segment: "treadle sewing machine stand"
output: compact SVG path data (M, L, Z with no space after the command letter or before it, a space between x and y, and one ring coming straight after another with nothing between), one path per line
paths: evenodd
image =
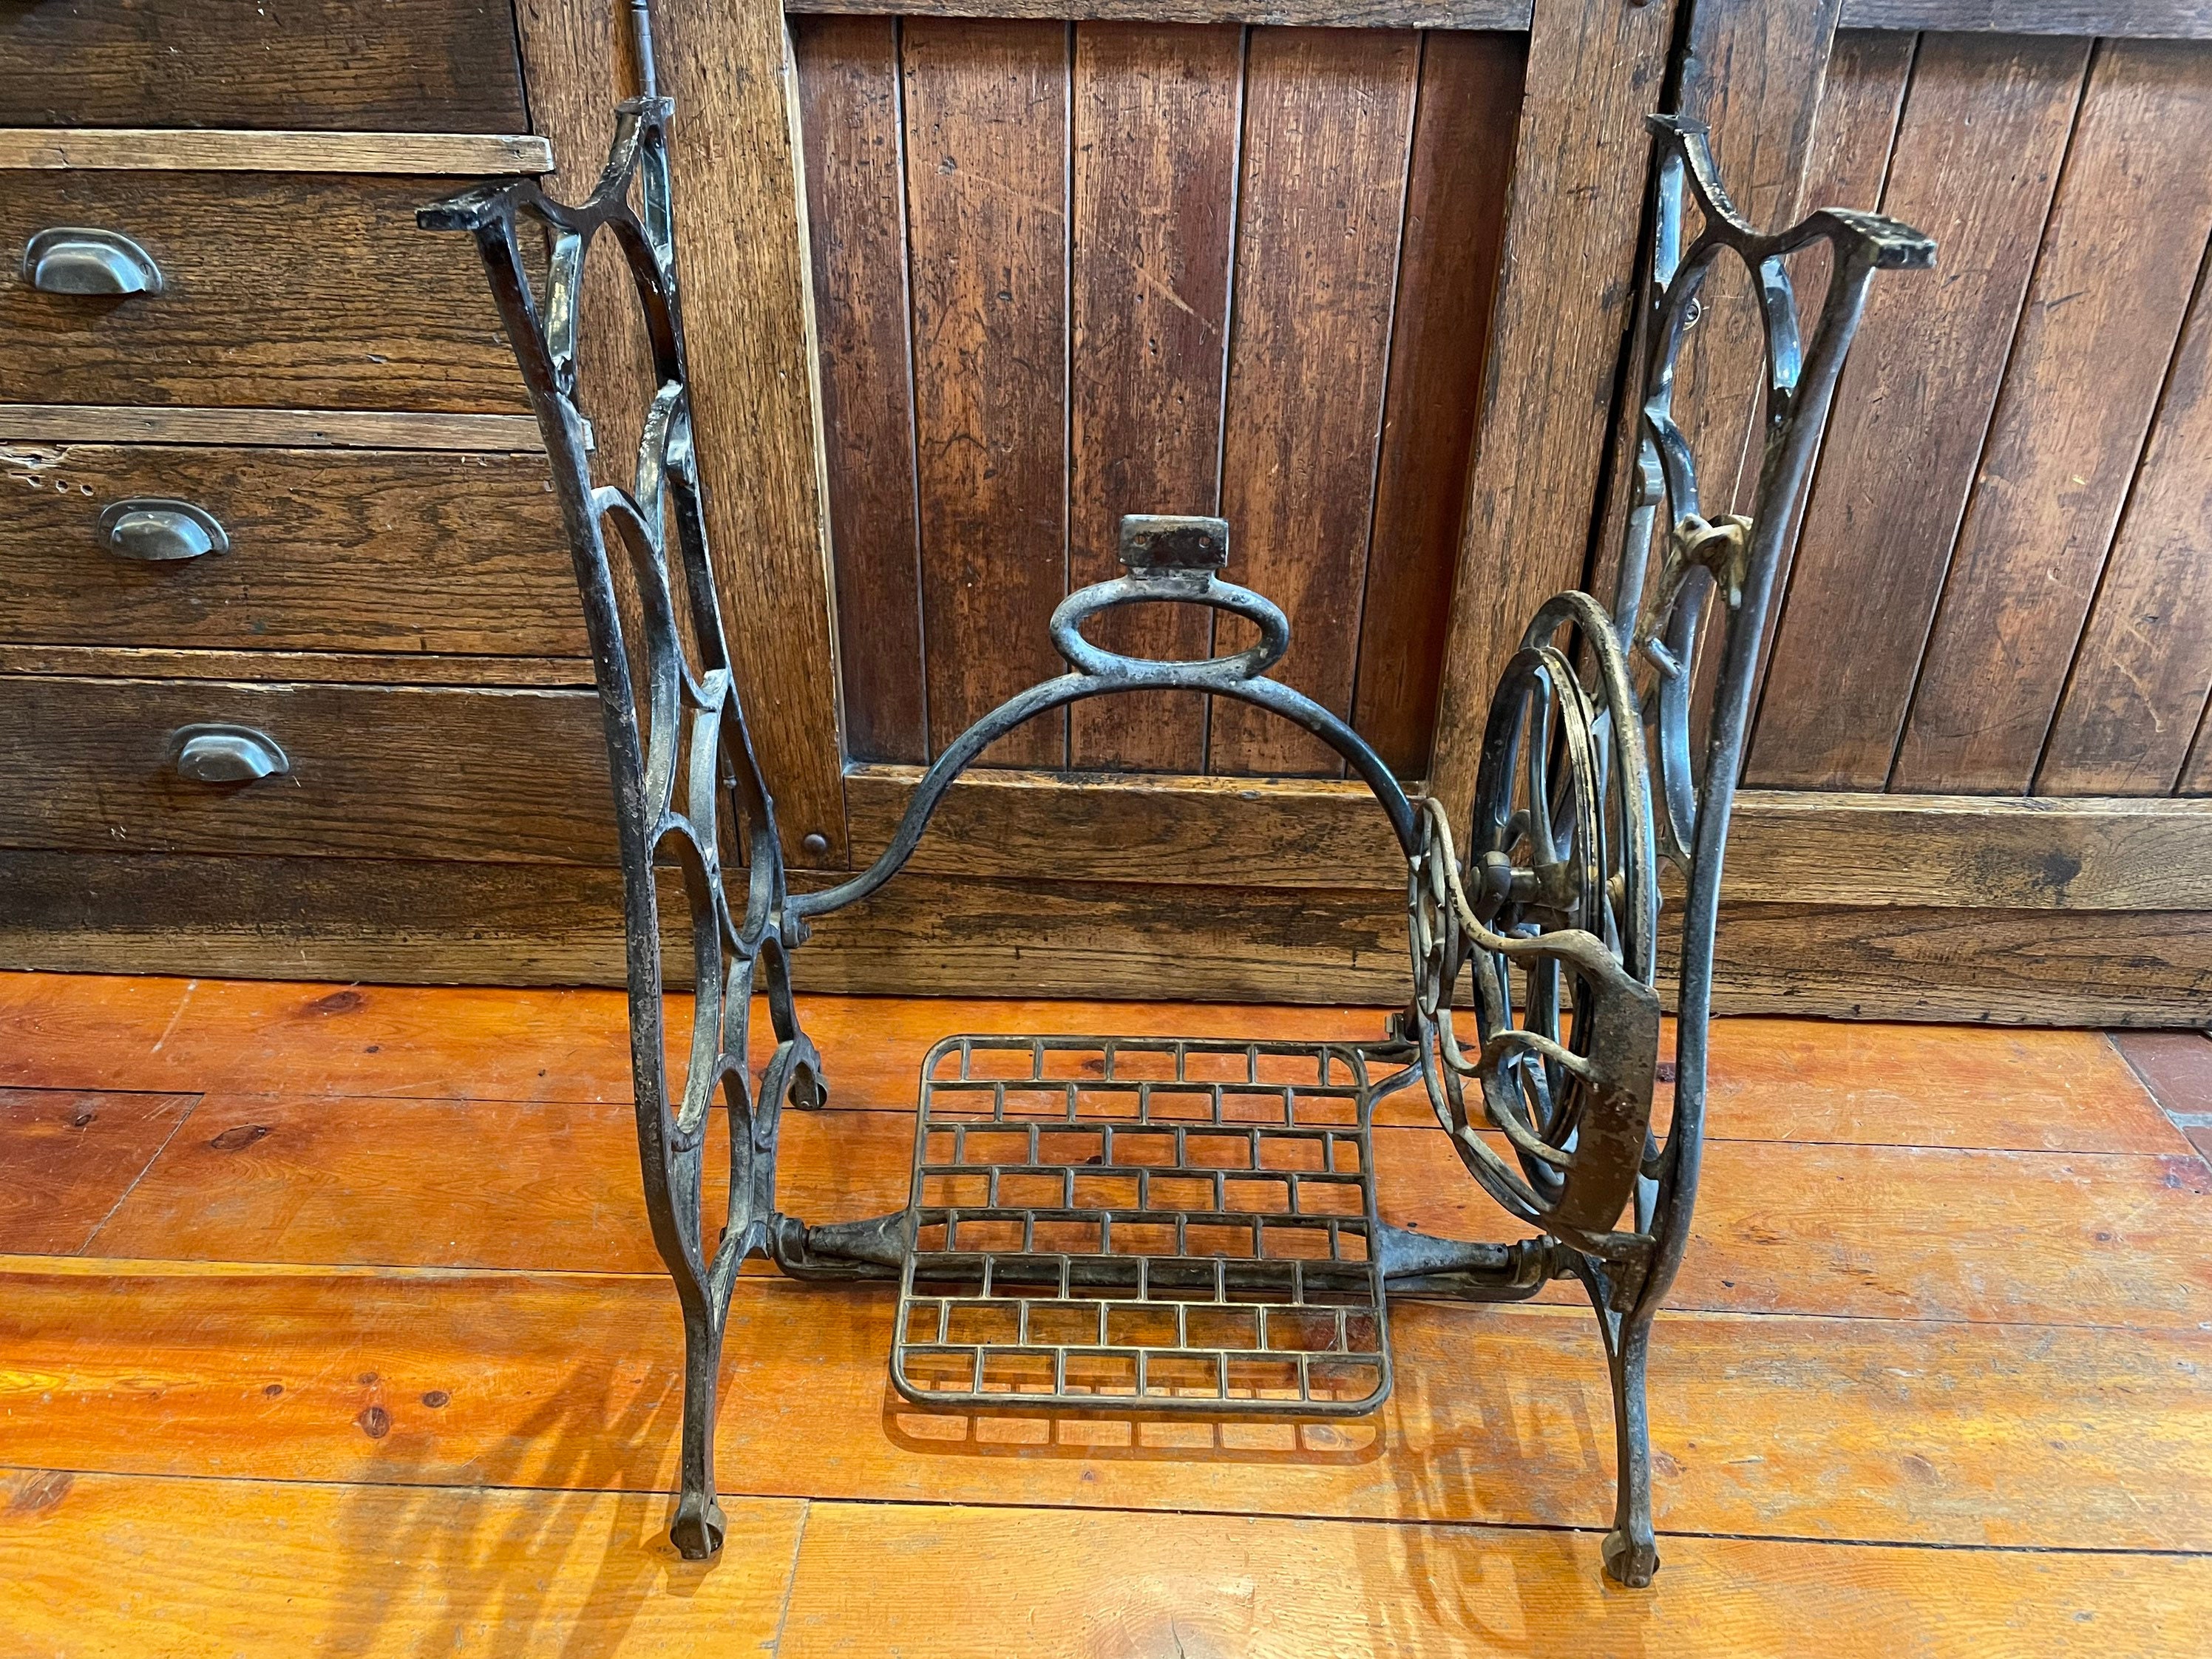
M544 435L593 647L623 865L632 1055L645 1193L656 1243L675 1281L687 1333L681 1499L671 1536L687 1558L713 1554L724 1537L710 1457L724 1322L740 1263L761 1254L798 1279L896 1280L892 1382L920 1406L1329 1416L1371 1413L1389 1394L1388 1295L1512 1302L1571 1276L1590 1294L1609 1366L1616 1425L1618 1498L1604 1569L1623 1584L1645 1585L1656 1570L1644 1386L1650 1329L1687 1241L1701 1152L1713 944L1728 823L1778 558L1874 270L1930 267L1930 240L1875 215L1824 210L1771 237L1741 221L1719 185L1702 127L1654 116L1661 173L1643 370L1639 494L1629 516L1613 606L1570 591L1536 612L1489 710L1463 859L1444 804L1410 798L1370 746L1333 713L1266 674L1288 647L1288 622L1268 599L1224 580L1230 526L1214 519L1124 519L1121 577L1070 594L1049 623L1070 672L1016 696L960 735L928 769L890 846L868 871L826 890L793 894L733 680L701 512L671 225L666 99L652 94L650 41L639 27L647 94L622 103L608 167L586 203L560 205L526 181L489 184L421 212L424 227L474 233ZM799 1024L788 969L813 920L867 897L902 868L951 782L991 743L1025 720L1086 697L1164 687L1237 698L1285 717L1333 746L1372 790L1407 860L1412 994L1376 1042L1354 1044L988 1036L946 1038L924 1061L908 1206L869 1219L811 1225L775 1207L779 1113L826 1099L822 1059ZM1751 268L1762 303L1766 363L1763 457L1753 514L1704 516L1690 450L1670 416L1674 362L1706 271L1725 252ZM576 392L575 302L588 243L603 230L620 244L646 317L659 378L630 489L592 486ZM1400 1230L1379 1218L1369 1131L1377 1101L1418 1081L1473 1178L1534 1237L1508 1243L1455 1242ZM1206 605L1258 625L1256 647L1200 662L1139 660L1089 643L1081 624L1113 606L1158 602ZM692 1045L680 1101L670 1099L655 864L683 871L696 954ZM1650 1127L1662 1036L1656 974L1662 856L1684 872L1672 1117L1663 1140ZM718 1095L732 1117L726 1226L709 1252L701 1217L706 1118ZM1783 256L1825 240L1833 271L1806 352ZM633 569L643 613L641 650L625 641L610 563L608 526ZM526 216L550 232L553 256L542 301L524 275L517 226ZM1721 653L1700 766L1692 766L1692 690L1703 651ZM746 1069L750 1000L763 989L777 1044L757 1085ZM1451 1005L1466 985L1479 1043L1462 1048ZM1704 222L1682 247L1685 186ZM1648 580L1652 532L1665 506L1657 577Z

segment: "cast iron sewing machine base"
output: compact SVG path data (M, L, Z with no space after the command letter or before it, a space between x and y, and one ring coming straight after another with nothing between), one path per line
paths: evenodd
M1778 557L1873 271L1930 265L1928 240L1875 216L1823 211L1772 237L1741 221L1716 180L1703 129L1654 117L1660 171L1644 309L1638 477L1611 604L1566 592L1540 607L1502 672L1472 803L1413 799L1342 718L1273 678L1290 624L1269 600L1228 580L1231 526L1216 519L1128 517L1121 524L1122 577L1071 593L1050 623L1068 672L1017 696L955 739L925 774L891 845L870 869L823 891L793 893L735 684L700 503L672 240L665 123L641 22L647 94L622 105L608 168L586 203L563 206L526 180L490 184L422 212L424 225L475 235L542 428L593 648L624 876L633 1068L647 1206L687 1330L682 1493L672 1536L688 1557L720 1547L711 1449L724 1327L739 1265L760 1254L800 1279L896 1280L892 1382L922 1406L1335 1416L1375 1410L1389 1390L1389 1294L1516 1300L1571 1275L1589 1292L1612 1376L1619 1482L1605 1571L1634 1586L1656 1571L1643 1376L1652 1321L1686 1246L1701 1154L1707 1025L1723 852ZM1373 1044L949 1037L924 1066L909 1205L892 1216L809 1226L775 1206L780 1113L821 1103L825 1080L792 997L788 960L817 919L868 896L905 864L949 785L998 737L1082 699L1147 688L1239 699L1292 721L1334 748L1371 791L1407 861L1411 992ZM1724 255L1751 269L1765 324L1765 445L1753 514L1707 513L1672 404L1673 364L1707 270ZM603 231L620 245L647 320L659 382L631 483L593 485L576 392L575 304L587 244ZM1379 1219L1370 1128L1378 1101L1417 1082L1469 1175L1530 1238L1508 1244L1431 1240ZM1200 605L1256 626L1257 645L1200 662L1137 659L1093 644L1084 623L1119 605ZM659 876L680 873L691 915L690 1062L671 1088ZM1657 972L1662 859L1681 873L1673 1107L1663 1138L1651 1122L1662 1041ZM1832 273L1809 343L1802 343L1784 258L1826 242ZM708 1114L730 1115L731 1198L716 1229L701 1212ZM776 1047L757 1080L746 1061L754 996L764 994ZM530 221L552 248L543 301L526 277L518 235ZM628 563L640 614L626 625L611 572L616 553ZM1699 660L1717 654L1709 701L1692 720ZM1686 191L1702 223L1683 246Z

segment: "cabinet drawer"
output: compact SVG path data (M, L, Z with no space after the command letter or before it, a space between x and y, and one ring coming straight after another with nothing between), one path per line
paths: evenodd
M0 444L0 641L17 643L583 658L588 652L569 557L544 455L91 445L47 447ZM120 504L167 501L196 508L219 528L228 550L184 558L127 557L102 526Z
M512 7L489 0L307 0L276 7L256 0L14 0L0 8L0 125L179 126L514 132L527 131Z
M588 691L181 682L33 676L0 677L0 728L11 735L0 754L0 845L132 852L276 853L440 860L616 862L616 844L598 696ZM179 729L204 724L250 727L281 749L289 769L252 782L207 783L186 778L177 762Z
M414 210L466 182L433 177L64 169L0 173L0 386L8 403L276 407L525 412L528 405L471 241L419 230ZM47 293L34 288L21 269L27 244L40 229L92 228L130 237L159 268L161 290L116 296Z

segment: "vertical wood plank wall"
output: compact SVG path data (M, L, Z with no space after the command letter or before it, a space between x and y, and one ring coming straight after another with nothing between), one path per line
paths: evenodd
M1045 621L1069 588L1113 572L1116 521L1127 512L1223 513L1233 524L1232 574L1283 604L1295 632L1282 675L1352 720L1408 777L1425 772L1526 51L1524 35L811 15L793 19L813 240L848 750L856 760L921 763L1004 696L1058 670ZM1341 763L1307 737L1243 708L1158 694L1033 725L1000 742L986 763L1053 769L1336 776ZM1196 611L1115 617L1109 641L1158 655L1237 647Z
M1877 285L1828 432L1775 635L1745 780L1752 787L1948 793L2149 796L2212 793L2204 713L2212 685L2212 304L2204 277L2212 222L2212 42L1848 32L1840 34L1820 118L1808 200L1879 206L1935 234L1942 248L1934 283Z

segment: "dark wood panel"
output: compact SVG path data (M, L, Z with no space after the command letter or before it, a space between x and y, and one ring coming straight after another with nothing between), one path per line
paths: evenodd
M131 856L0 849L0 966L101 972L126 959L140 972L422 983L621 984L623 968L618 874L596 866L276 857ZM1402 898L1382 891L1027 882L914 873L860 908L829 920L793 960L803 988L876 994L1024 995L1397 1004L1407 993ZM2046 1024L2151 1026L2200 1024L2212 992L2212 916L2203 911L2097 911L2056 918L2050 909L1729 904L1722 915L1717 1006L1728 1012Z
M1765 0L1703 0L1693 8L1682 76L1680 112L1711 128L1716 157L1741 214L1761 228L1778 228L1796 220L1832 47L1839 0L1816 0L1810 5L1774 5ZM1725 257L1716 263L1702 292L1702 314L1678 357L1673 410L1699 463L1704 513L1749 510L1758 469L1754 440L1762 423L1765 373L1760 312L1749 273L1740 260Z
M1635 261L1651 148L1644 118L1662 101L1678 0L1620 8L1543 0L1533 15L1502 266L1507 275L1494 313L1462 538L1456 566L1431 771L1433 791L1457 814L1473 799L1483 724L1498 672L1543 599L1583 580L1609 416L1635 290Z
M1365 573L1352 716L1355 726L1401 777L1422 777L1427 769L1493 301L1522 96L1526 42L1509 34L1433 33L1425 40L1370 543Z
M2186 796L2212 795L2212 697L2208 697L2206 709L2200 720L2189 763L2178 788L2178 793Z
M2165 377L2212 225L2212 55L2194 46L2115 40L2097 55L1898 757L1893 788L2024 793L2031 782Z
M0 795L0 842L15 847L143 851L295 853L459 860L542 859L612 862L616 842L597 696L586 691L332 686L0 677L0 728L15 732ZM177 775L172 733L185 725L213 722L247 725L273 738L291 762L290 772L242 786L200 784Z
M2036 781L2039 793L2165 794L2174 788L2186 766L2212 686L2212 283L2202 276L2127 511L2106 569Z
M580 658L588 653L566 541L542 456L136 446L0 447L0 481L9 503L0 520L0 639L18 642L251 650L477 653ZM99 518L108 505L131 497L181 498L209 511L228 532L229 551L185 562L144 562L109 554L100 541Z
M795 19L793 28L821 366L821 394L848 751L855 757L921 763L928 755L916 520L913 370L908 348L903 138L899 114L897 22L887 17Z
M1845 0L1844 21L1847 27L1871 29L1968 31L2140 38L2212 38L2212 6L2204 0Z
M1159 23L1322 26L1356 28L1407 27L1433 29L1525 30L1529 25L1533 0L798 0L785 9L793 13L884 13L940 16L1115 21Z
M498 0L318 0L280 7L231 0L99 0L98 3L10 4L0 16L0 125L153 126L509 132L527 131L513 9Z
M832 605L824 576L830 559L820 485L821 430L812 391L817 368L804 233L788 33L781 9L767 5L728 6L719 0L658 0L653 9L662 88L680 112L671 129L676 240L682 252L691 397L706 505L734 673L745 692L752 744L776 794L785 856L794 866L842 866L845 851Z
M1984 436L2080 93L2087 43L1962 35L1931 37L1920 49L1897 136L1882 210L1933 234L1940 248L1937 277L1877 285L1841 386L1806 517L1747 763L1746 781L1764 787L1881 788L1887 779L1913 679Z
M31 234L50 226L93 226L119 231L139 241L161 270L165 291L121 298L48 295L18 279L0 288L0 353L8 360L7 396L19 402L238 405L506 411L527 408L474 247L465 238L426 235L415 226L414 210L465 181L331 175L54 171L8 173L0 187L0 256L15 264Z
M1802 7L1777 6L1762 0L1700 0L1692 9L1680 71L1679 111L1711 128L1714 153L1740 212L1753 224L1771 230L1794 222L1807 208L1808 179L1838 172L1842 151L1881 129L1870 176L1819 179L1820 205L1866 205L1876 202L1914 42L1902 39L1886 109L1867 94L1869 67L1846 52L1837 99L1823 99L1836 52L1837 0ZM1707 514L1753 510L1764 441L1765 368L1763 316L1747 268L1725 255L1712 264L1701 293L1700 313L1678 353L1672 410L1698 464L1700 508ZM1632 496L1641 487L1642 413L1632 396L1618 410L1605 508L1592 554L1590 592L1613 594ZM1708 613L1692 659L1692 731L1709 732L1722 658L1720 619ZM1794 261L1791 276L1817 307L1828 269L1824 245ZM1640 365L1649 348L1648 319L1639 313L1630 362ZM1786 557L1771 592L1778 600L1787 577Z
M1918 42L1915 35L1856 30L1838 32L1814 125L1802 193L1804 206L1878 207ZM1824 246L1815 246L1803 252L1790 268L1803 325L1811 325L1833 267ZM1767 625L1760 643L1758 678L1763 685L1778 629L1776 625L1790 580L1802 519L1802 507L1784 542L1771 593ZM1702 650L1696 669L1694 730L1707 730L1711 701L1717 690L1718 653Z
M1073 216L1071 283L1070 584L1076 586L1118 576L1117 522L1125 513L1212 514L1218 509L1243 62L1242 30L1089 22L1077 28L1073 88ZM1155 692L1078 704L1071 711L1071 763L1080 769L1198 773L1204 769L1205 702L1187 693ZM1107 647L1154 658L1200 658L1208 653L1210 612L1194 605L1148 605L1111 612L1093 624L1091 636Z
M1729 901L2030 909L2212 909L2212 808L2201 801L2024 799L1751 791L1740 795L1731 828L1727 890ZM1260 870L1267 885L1401 890L1404 863L1387 822L1362 786L1328 781L1072 779L1052 774L991 771L968 775L945 796L908 868L1000 878L1051 872L1071 879L1231 885ZM865 857L889 845L920 776L919 769L866 767L847 774L854 848Z
M311 682L321 684L593 688L593 667L589 657L458 656L422 653L362 653L188 649L126 647L0 643L0 673L124 678Z
M1222 475L1223 510L1232 528L1231 575L1275 600L1291 621L1292 644L1273 674L1342 715L1350 712L1368 546L1419 56L1419 37L1412 33L1267 30L1253 34L1248 63L1245 144L1237 258L1237 300ZM1208 769L1225 774L1338 775L1343 764L1334 751L1280 719L1244 704L1217 699L1211 712ZM1258 638L1250 624L1223 617L1215 629L1221 649L1241 648Z
M1066 322L1069 30L1048 22L975 23L915 19L903 33L923 608L933 752L1007 696L1059 669L1045 624L1066 586ZM1051 716L1010 736L991 751L1004 764L1064 764L1065 720Z

